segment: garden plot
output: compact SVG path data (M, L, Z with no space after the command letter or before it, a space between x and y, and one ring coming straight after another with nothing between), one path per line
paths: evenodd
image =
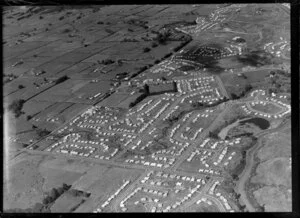
M54 123L58 123L56 124L60 125L68 121L81 111L82 111L88 108L89 106L90 105L82 104L73 104L66 108L58 114L53 117L52 119L54 119Z
M4 85L3 91L3 95L8 97L12 99L22 99L26 100L34 96L48 88L52 86L54 86L54 84L51 80L39 78L17 78L11 82Z
M175 173L166 173L159 171L151 171L145 176L139 180L140 183L130 189L130 194L123 198L118 206L118 211L129 212L138 210L142 212L163 212L176 211L182 205L188 202L195 197L196 193L207 183L207 179L199 177L187 176Z
M13 75L18 77L19 76L25 75L32 67L28 65L23 64L25 65L20 65L15 67L7 66L9 67L4 67L3 71L4 75ZM41 64L36 64L39 65Z
M12 137L16 137L16 135L23 133L29 132L33 131L32 126L29 122L26 121L26 117L22 115L17 119L15 119L13 114L9 112L10 113L6 113L4 117L4 123L6 127L6 133Z
M67 102L80 103L88 104L92 104L98 101L105 96L110 87L110 85L109 83L104 81L93 80L91 81L72 93L72 96L75 96L66 100Z
M38 100L34 98L24 103L24 105L22 111L24 111L26 115L33 116L37 115L39 113L52 105L56 104L55 103L55 102L44 101L44 99L42 100Z
M71 78L78 79L88 79L93 80L91 79L108 80L109 80L115 77L113 75L113 71L118 67L115 65L104 65L87 62L80 62L88 65L90 66L86 68L81 71L74 73L71 75L70 76Z
M19 56L23 54L27 51L31 50L36 49L43 46L47 44L47 42L43 42L37 41L35 42L25 42L21 44L13 46L13 47L4 46L3 49L3 54L5 58L6 59Z
M32 121L39 122L55 122L59 121L55 119L57 115L58 115L68 108L73 105L72 103L64 102L57 102L59 103L54 103L54 104L48 107L44 110L42 111L32 119Z
M62 62L66 62L77 63L82 61L88 58L93 55L93 54L85 52L81 52L76 50L74 51L72 51L67 53L60 56L59 55L59 60Z
M92 63L79 62L81 63L77 63L66 69L62 71L57 74L58 77L66 75L67 76L73 79L83 79L77 75L81 75L81 72L88 69L93 67L95 65Z
M62 102L66 101L76 94L75 93L89 83L89 81L85 80L77 80L69 79L64 82L59 84L54 87L51 88L46 91L35 97L36 100L40 100L42 101L44 100L52 102Z
M59 77L56 74L63 70L64 70L72 66L75 63L69 63L63 62L56 60L54 60L41 65L40 65L37 67L33 68L25 73L24 76L33 77L39 76L41 77L54 78L54 79Z

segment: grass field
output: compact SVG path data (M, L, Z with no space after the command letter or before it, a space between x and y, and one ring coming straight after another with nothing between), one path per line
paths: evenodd
M74 187L81 187L84 191L92 193L89 199L75 211L77 212L86 212L91 211L98 207L107 200L109 196L115 192L124 182L125 180L129 180L132 182L137 179L137 178L142 172L138 170L131 170L122 168L110 168L100 174L94 174L95 170L98 172L99 165L89 172L83 177L81 179L82 182L76 184ZM91 174L93 179L91 181ZM89 183L85 184L87 180ZM100 168L100 170L102 169L104 168Z
M256 71L252 71L244 72L243 74L247 77L247 81L250 83L254 83L264 81L265 77L269 75L270 70L260 70Z
M69 79L64 82L59 84L54 87L51 88L46 91L35 97L36 100L44 101L57 102L62 102L66 101L72 97L76 91L80 90L80 89L89 83L89 81L85 80L77 80Z
M252 183L265 185L263 187L253 192L256 200L260 205L264 205L265 211L269 212L282 211L291 211L291 165L291 139L290 133L285 132L290 129L290 124L285 125L280 132L270 134L264 137L263 142L263 146L256 154L259 159L260 160L256 169L256 173L250 180Z
M289 212L293 209L291 208L292 202L291 189L287 190L284 188L268 186L266 186L254 192L254 195L260 205L264 205L265 211L268 212Z
M271 103L266 103L266 104L267 105L257 104L253 106L251 104L251 108L253 108L255 110L260 111L265 113L274 114L278 113L282 111L282 109Z
M50 209L52 213L61 212L59 213L72 212L73 210L73 208L75 208L79 206L83 201L83 197L75 197L70 194L68 193L69 192L65 193L57 199L53 205L52 205Z

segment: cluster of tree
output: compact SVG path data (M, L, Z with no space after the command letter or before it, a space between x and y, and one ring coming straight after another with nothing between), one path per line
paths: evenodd
M17 76L13 74L4 74L3 78L4 76L3 83L5 84L11 81L16 78L17 78Z
M234 100L244 97L248 92L249 94L250 89L251 91L253 87L251 86L253 85L247 84L244 88L244 90L239 94L231 93L231 98Z
M71 185L66 185L68 184L63 183L62 187L54 188L52 188L52 189L46 196L43 200L43 204L46 205L53 203L53 202L65 192L69 190L71 187Z
M160 44L166 44L166 42L170 39L171 33L169 30L163 30L165 31L160 31L154 39L156 41Z
M37 135L41 138L46 136L50 134L52 132L47 130L48 129L41 129L37 128L36 131Z
M151 45L152 48L157 47L159 45L155 42L154 41Z
M209 131L209 137L215 139L219 139L218 132L216 131Z
M148 94L144 93L142 94L135 99L134 101L129 104L130 109L131 108L138 104L140 102L148 96Z
M170 124L168 125L172 125L182 118L183 116L189 112L191 111L181 111L179 114L170 116L168 119L165 120Z
M172 52L167 54L162 58L165 59L166 59L172 56L174 54Z
M55 84L58 84L63 82L69 79L69 77L65 75L59 78L55 81Z
M132 74L131 78L133 78L137 76L138 75L152 66L154 65L149 64L151 65L141 67L139 71L133 74Z
M73 212L74 211L81 205L85 202L85 199L81 199L80 203L79 203L70 209L70 212Z
M238 164L233 170L231 175L233 180L237 180L236 181L238 180L238 175L240 175L243 171L246 165L246 151L243 151L242 154L242 158Z
M265 212L265 206L263 205L259 205L257 209L257 212Z
M91 194L92 193L88 193L80 190L74 189L72 189L67 192L72 195L74 197L83 197L88 198Z
M228 98L224 96L223 98L211 104L198 102L194 102L192 103L192 107L195 108L199 109L205 107L207 108L216 106L224 102L230 101L229 100Z
M129 105L130 108L134 107L136 105L144 99L149 96L149 86L146 84L145 83L142 90L141 88L142 94L135 99L135 101L131 102Z
M131 20L126 21L127 24L139 26L145 28L143 29L148 29L149 27L147 25L148 22L146 21L134 19L129 19Z
M192 38L187 38L182 42L181 41L180 45L174 48L173 51L176 52L183 48L185 46L190 42L192 41Z
M101 61L98 61L98 63L105 65L109 65L115 63L115 61L110 59L105 59Z
M5 211L5 212L10 213L17 213L15 212L22 213L37 213L44 212L48 213L51 212L50 209L50 207L55 200L65 192L70 189L71 185L63 184L63 186L58 188L53 188L43 200L43 202L41 203L36 203L33 207L25 209L18 209L20 208L14 209L10 209Z
M14 100L8 107L8 110L13 112L16 118L20 116L20 115L24 113L22 110L23 106L26 101L23 99L16 99L18 100Z
M243 133L235 135L229 136L227 135L225 138L225 140L229 140L235 138L244 137L242 136L248 137L253 136L253 133L249 132L245 132L247 133Z
M122 72L124 73L119 73L114 77L117 79L124 79L128 74L128 72Z
M138 42L138 40L133 38L125 38L121 41L126 42Z
M149 47L145 47L144 49L143 47L143 52L146 53L150 51L151 49Z
M108 28L103 29L106 30L104 31L110 34L114 34L116 32Z
M287 72L282 70L274 70L276 71L271 71L270 74L272 77L269 78L270 86L271 86L268 90L268 92L269 94L274 93L286 92L290 92L291 88L290 83L290 73Z

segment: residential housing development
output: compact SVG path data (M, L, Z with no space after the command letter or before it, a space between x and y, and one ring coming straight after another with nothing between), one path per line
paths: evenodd
M4 35L3 39L4 61L4 154L5 158L4 181L4 212L59 212L90 213L125 212L161 213L176 212L291 212L291 108L290 63L289 5L276 3L269 4L129 5L97 5L80 8L71 6L6 6L4 12Z

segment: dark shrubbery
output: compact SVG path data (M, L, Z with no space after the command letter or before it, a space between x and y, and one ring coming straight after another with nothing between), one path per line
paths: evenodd
M25 112L22 112L22 109L25 102L25 100L21 99L17 100L15 100L8 106L8 110L9 110L13 112L16 118L20 116L20 115Z
M52 132L45 129L36 129L36 132L39 137L44 137L50 134Z
M154 41L151 45L152 48L157 47L159 45L155 42Z
M56 188L52 188L52 189L48 194L43 200L43 206L47 206L47 205L52 203L66 191L70 189L71 185L66 185L68 184L63 183L62 187L58 187L56 190Z
M58 84L63 82L69 79L69 77L65 75L66 76L63 76L59 78L55 81L55 84Z
M143 50L144 53L149 52L151 49L147 47L146 46Z
M219 138L218 134L214 131L213 132L209 131L209 137L215 139L219 139Z
M110 59L105 59L100 62L100 63L105 65L109 65L114 63L116 62Z
M144 93L143 94L136 98L135 101L131 102L129 105L130 108L134 107L136 105L148 96L149 96L149 86L146 84L145 84L143 89L140 91Z
M148 94L144 93L143 94L138 97L137 97L135 101L130 103L129 106L131 108L138 104L140 102L148 96Z
M157 36L154 40L158 42L160 44L165 44L167 40L169 40L170 35L171 37L171 33L168 31L161 31L163 32L159 32Z
M249 84L247 84L242 92L238 95L234 93L231 93L231 97L233 101L234 100L244 97L248 92L249 94L249 91L251 91L253 87Z

